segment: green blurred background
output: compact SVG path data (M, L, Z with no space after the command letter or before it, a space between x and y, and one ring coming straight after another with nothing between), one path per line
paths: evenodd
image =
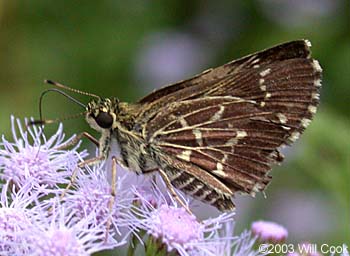
M149 1L143 0L121 1L113 0L91 1L52 1L42 0L30 1L0 0L0 117L1 133L10 135L10 114L20 117L38 117L38 102L40 93L49 87L43 84L44 79L56 80L75 88L104 96L116 96L125 101L134 101L159 86L191 76L207 68L222 64L240 56L286 41L304 38L310 39L313 45L313 56L318 59L324 70L324 75L320 109L314 121L296 145L286 151L286 162L273 170L273 182L266 192L267 199L260 195L256 199L238 198L237 232L249 226L252 220L261 219L273 220L287 227L289 231L289 241L296 242L304 241L333 244L350 243L350 117L349 113L350 93L350 13L349 0L301 0L217 1ZM50 94L44 101L44 114L46 118L56 118L78 112L82 110L57 94ZM65 121L65 130L68 135L89 129L82 118ZM86 103L89 98L74 95Z

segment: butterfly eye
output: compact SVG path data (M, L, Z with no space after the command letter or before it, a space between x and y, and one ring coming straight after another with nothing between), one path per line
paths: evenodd
M99 112L99 113L95 118L96 123L102 128L109 128L111 127L113 123L113 119L112 115L106 112Z

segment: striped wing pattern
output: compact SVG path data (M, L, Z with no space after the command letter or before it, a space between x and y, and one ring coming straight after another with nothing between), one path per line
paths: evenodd
M166 173L174 186L200 200L212 204L220 210L231 210L234 206L231 199L235 192L247 193L252 195L256 192L264 190L271 178L268 174L273 164L282 161L283 157L278 150L281 146L290 144L296 140L310 122L317 109L322 70L318 62L310 57L310 43L305 40L299 40L274 47L207 71L191 79L183 81L156 91L140 101L145 107L139 118L145 122L143 133L155 153L155 157L160 166Z

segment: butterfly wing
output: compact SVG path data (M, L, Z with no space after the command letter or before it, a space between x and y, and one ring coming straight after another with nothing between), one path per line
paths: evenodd
M318 63L310 57L309 42L301 40L280 45L229 63L217 68L209 70L195 77L164 88L154 92L140 101L145 107L139 116L144 122L144 134L157 156L157 160L162 169L167 173L174 186L191 195L215 206L221 210L231 209L233 205L230 199L234 192L253 193L264 190L271 178L268 173L273 163L280 162L283 158L277 149L295 141L311 121L319 101L320 80L322 71Z
M303 58L309 58L310 54L310 42L306 40L298 40L296 41L288 42L244 57L230 62L218 67L209 69L199 74L192 78L169 85L157 90L141 99L139 103L143 104L147 103L151 103L151 105L155 105L161 101L166 104L168 102L166 97L171 96L175 93L187 88L198 89L194 87L217 81L219 79L231 74L236 73L243 69L257 68L277 61L283 61L288 59Z

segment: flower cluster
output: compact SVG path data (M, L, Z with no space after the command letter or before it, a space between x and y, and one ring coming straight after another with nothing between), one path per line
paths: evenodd
M264 221L260 220L262 221L257 221L253 223L251 228L253 233L254 234L259 237L260 241L266 242L277 243L285 241L288 235L288 231L282 226L276 223L267 221Z
M66 183L72 172L76 167L79 160L87 156L87 151L77 152L79 145L77 145L70 150L58 150L64 145L69 143L74 137L64 141L63 127L61 124L56 133L47 140L45 136L40 128L34 126L24 130L21 123L18 119L11 117L13 140L15 142L9 142L2 136L0 152L0 166L1 170L0 177L4 180L13 182L16 186L21 187L29 182L32 186L37 188L42 187L58 189L58 184ZM17 129L20 134L18 135Z
M0 177L1 181L0 220L0 255L90 255L96 252L115 249L127 251L127 255L137 255L142 249L146 255L222 255L255 256L264 254L254 249L263 237L278 241L286 238L286 233L282 234L283 228L279 229L272 225L268 226L258 223L253 225L252 232L246 231L237 237L233 235L234 213L225 213L213 218L200 220L177 203L167 191L159 177L140 177L129 171L125 171L118 167L117 171L118 175L116 185L111 183L108 176L111 167L103 162L90 166L79 168L78 164L88 157L87 150L79 150L79 144L66 148L75 137L65 139L61 124L53 136L46 138L41 128L33 127L23 128L20 121L11 117L13 141L11 142L2 137L0 144ZM178 194L190 209L191 205L184 195ZM116 195L111 194L113 185Z

